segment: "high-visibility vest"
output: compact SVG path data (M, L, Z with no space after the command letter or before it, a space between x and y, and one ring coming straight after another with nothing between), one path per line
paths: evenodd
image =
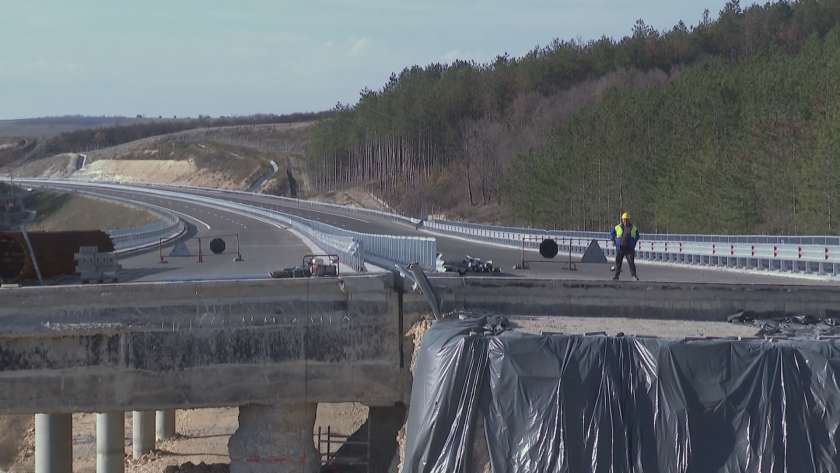
M615 227L616 235L616 239L620 239L622 237L623 233L623 226L620 224ZM632 225L630 230L630 234L631 238L636 239L637 239L638 230L636 226Z

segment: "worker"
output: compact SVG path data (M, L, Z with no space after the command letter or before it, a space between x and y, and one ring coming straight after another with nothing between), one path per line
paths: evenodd
M624 213L621 217L621 223L614 228L610 233L610 237L616 248L615 273L613 280L618 280L621 272L623 261L626 257L633 278L638 281L635 262L635 249L640 236L637 227L631 222L629 213Z

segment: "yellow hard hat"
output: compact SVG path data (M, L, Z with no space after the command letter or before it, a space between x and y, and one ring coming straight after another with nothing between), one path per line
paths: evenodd
M630 217L629 213L626 213L626 212L622 214L621 219L630 219Z

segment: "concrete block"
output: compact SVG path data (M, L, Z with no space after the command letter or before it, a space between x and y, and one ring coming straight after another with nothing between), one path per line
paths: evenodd
M312 433L315 423L317 403L302 403L300 404L270 405L249 404L239 407L239 427L228 443L229 454L231 459L230 473L276 472L315 473L320 470L320 456L315 448Z

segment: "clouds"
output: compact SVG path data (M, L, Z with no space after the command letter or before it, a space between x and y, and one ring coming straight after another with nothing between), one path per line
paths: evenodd
M459 50L452 50L447 53L441 58L442 62L447 63L451 63L457 59L463 57L463 53Z
M362 38L355 41L349 52L350 56L357 57L361 55L369 48L373 45L373 40L368 38Z
M375 44L374 39L363 37L365 38L346 38L342 40L330 40L322 44L321 51L331 55L333 59L343 56L348 56L352 58L360 57L373 48Z

